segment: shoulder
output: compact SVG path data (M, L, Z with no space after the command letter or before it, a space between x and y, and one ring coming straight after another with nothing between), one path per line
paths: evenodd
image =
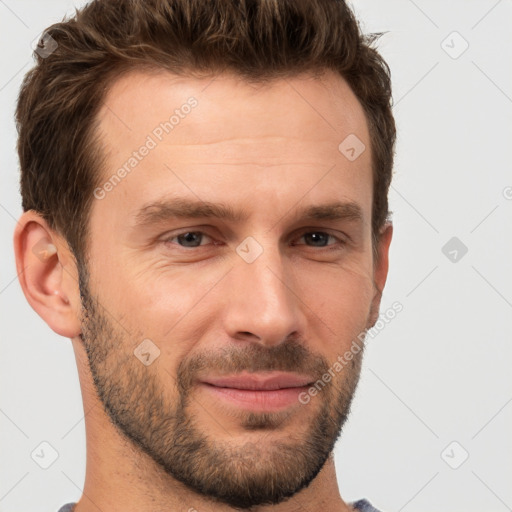
M76 503L67 503L60 508L58 512L73 512Z
M362 499L355 502L349 504L355 511L360 512L382 512L377 509L371 505L369 501L365 499Z

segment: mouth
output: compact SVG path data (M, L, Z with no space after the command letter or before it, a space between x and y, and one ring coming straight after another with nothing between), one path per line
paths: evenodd
M201 379L200 386L218 400L222 400L236 407L257 411L277 411L294 405L300 405L299 395L307 390L314 380L311 376L280 372L273 372L264 374L241 374L217 377L209 377Z

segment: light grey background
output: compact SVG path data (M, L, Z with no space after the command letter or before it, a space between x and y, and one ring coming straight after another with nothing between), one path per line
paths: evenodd
M391 251L391 267L381 311L398 300L404 309L369 341L364 368L351 416L335 452L341 492L346 501L366 497L385 512L512 511L512 378L511 374L512 252L512 57L512 1L366 0L352 3L366 32L386 32L378 46L392 69L398 139L394 182L390 194L395 230ZM1 133L0 246L2 261L0 273L1 346L0 369L0 429L1 433L0 512L57 510L62 504L79 499L85 475L85 434L80 389L71 342L53 333L28 305L17 281L12 248L12 233L21 212L13 114L21 79L32 65L31 42L43 29L84 2L56 1L0 0L0 38L3 58L0 70ZM38 466L30 455L45 440L57 450L59 457L46 471ZM441 250L453 236L469 248L464 257L457 247Z

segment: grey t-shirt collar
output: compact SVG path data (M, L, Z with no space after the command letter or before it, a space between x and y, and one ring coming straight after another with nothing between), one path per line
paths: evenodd
M357 511L362 512L381 512L375 508L365 499L362 499L355 502L348 504L352 507ZM61 507L58 512L73 512L76 503L68 503Z

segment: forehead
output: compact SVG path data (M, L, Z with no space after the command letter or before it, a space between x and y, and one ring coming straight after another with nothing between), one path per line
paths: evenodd
M307 74L255 85L244 81L241 77L230 74L223 74L204 78L182 77L163 71L146 72L132 71L115 80L109 88L98 116L102 127L107 148L114 151L115 147L108 143L122 141L127 145L138 146L141 135L151 135L168 145L213 144L237 138L242 142L244 138L251 139L251 146L257 146L257 138L281 137L307 140L313 144L327 142L331 145L344 140L349 133L354 133L362 140L368 141L368 132L365 114L361 105L345 80L330 70L317 78ZM275 147L266 140L265 145L269 151ZM193 102L197 104L192 109L188 106Z
M201 78L184 77L165 72L146 72L136 71L123 75L110 86L99 114L100 130L107 157L107 169L103 169L103 184L122 169L122 178L114 183L101 206L122 210L124 215L130 215L129 206L151 202L166 192L184 194L217 202L237 198L243 201L256 190L270 201L276 199L296 201L307 192L318 202L325 196L336 188L369 203L371 184L371 156L369 134L363 108L344 79L330 71L319 77L304 75L274 80L268 83L253 85L234 75L224 74ZM354 162L341 151L348 145L355 146L356 151L366 148ZM259 201L262 208L270 206Z

